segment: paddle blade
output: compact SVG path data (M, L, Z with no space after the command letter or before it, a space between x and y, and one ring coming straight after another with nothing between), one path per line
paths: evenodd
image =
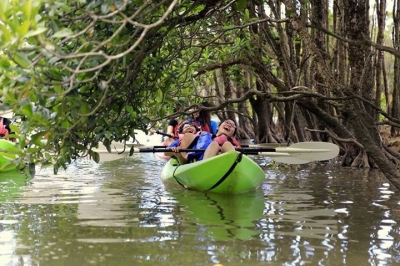
M305 160L294 157L291 155L287 153L271 152L263 152L259 154L265 156L272 158L275 162L276 162L288 164L305 164L310 162L310 160Z
M259 148L273 148L282 147L286 147L290 146L286 143L257 143L259 144L254 144L242 145L242 147Z
M280 147L276 148L276 152L288 153L288 154L299 159L313 161L319 161L328 160L334 158L338 155L340 150L338 146L332 143L324 142L302 142L294 144L289 147Z

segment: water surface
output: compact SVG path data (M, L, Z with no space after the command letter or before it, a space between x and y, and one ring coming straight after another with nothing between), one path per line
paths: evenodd
M52 175L52 169L36 169L36 175L32 180L24 175L0 176L0 265L220 265L232 266L239 265L394 265L400 263L399 246L399 194L378 171L368 171L323 164L286 167L277 167L268 161L256 158L265 169L266 178L261 188L251 193L230 196L182 190L179 186L166 188L158 177L165 162L151 154L138 154L128 158L99 164L82 160L56 175Z

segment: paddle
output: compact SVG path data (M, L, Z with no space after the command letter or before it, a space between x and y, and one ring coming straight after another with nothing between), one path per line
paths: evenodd
M174 136L171 134L165 133L158 130L155 132L155 133L160 135L176 139L180 138L178 136Z
M297 158L294 157L287 153L277 152L272 152L270 153L266 152L262 155L273 158L275 162L290 164L303 164L308 163L311 161L309 160L305 160ZM254 145L256 144L250 145L242 145L242 147L259 147L258 145L262 146L260 147L265 147L270 146L267 144L269 144L273 145L271 147L287 146L283 143L262 143L264 144L260 144ZM153 146L153 148L162 149L164 149L161 151L167 152L168 147L161 145L157 146ZM149 147L143 147L146 148L151 148ZM137 148L135 151L138 152ZM128 143L127 146L129 147Z
M274 161L282 163L291 164L303 164L311 162L308 160L301 159L294 157L287 153L272 152L271 154L265 153L263 155L270 157L274 159ZM280 147L284 147L288 145L285 143L262 143L260 144L240 145L244 148L247 147L269 147L273 148ZM165 133L158 130L154 133L164 136L171 137L171 134ZM159 145L161 146L152 146L155 148L167 148L164 146ZM177 139L176 135L172 138ZM132 146L126 145L130 147Z
M285 147L289 146L285 143L261 143L259 144L242 144L241 147L244 148L258 148L262 147L266 148L266 147L270 148ZM167 146L161 145L151 146L154 148L168 148ZM128 147L130 147L133 145L129 145L127 144Z
M317 161L328 160L333 158L337 156L339 152L339 147L333 143L321 142L299 142L301 143L296 143L288 147L278 147L274 148L270 147L251 147L247 148L245 147L236 150L243 152L243 154L262 155L268 156L272 158L282 158L279 160L284 160L285 162L290 163L290 159L282 159L285 158L293 157L297 159L300 159L299 163L305 163L311 161ZM169 152L173 151L169 148L163 147L164 148L146 147L142 147L144 148L134 149L140 152L148 152L152 153L159 152ZM206 150L194 149L180 149L181 152L202 151ZM276 156L274 156L276 152Z

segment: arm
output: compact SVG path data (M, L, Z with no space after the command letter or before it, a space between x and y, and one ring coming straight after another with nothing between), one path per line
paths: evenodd
M180 141L175 141L175 142L171 144L172 145L168 147L171 148L172 151L170 152L165 152L164 155L172 157L173 156L178 160L181 165L186 164L188 160L188 156L187 153L182 154L179 150L180 147L178 146L180 143Z
M166 133L170 135L169 139L170 138L173 138L174 134L174 126L170 125L168 125Z
M173 151L171 152L167 151L169 152L164 152L164 155L167 156L173 156L176 151L177 150L180 143L180 140L179 139L177 140L174 141L174 139L167 147L172 149Z
M171 120L170 120L167 127L166 134L170 135L166 137L164 141L163 145L168 146L174 141L175 134L174 130L176 125L177 127L178 123L175 119Z

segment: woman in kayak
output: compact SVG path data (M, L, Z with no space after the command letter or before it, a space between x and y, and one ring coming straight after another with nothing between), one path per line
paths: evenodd
M217 154L222 153L229 151L233 151L237 148L241 147L240 143L236 140L234 136L236 135L237 127L237 123L229 118L221 123L218 127L218 131L215 137L213 137L213 141L209 145L204 153L203 159L207 159L217 155Z
M232 120L229 119L224 121L219 124L217 134L212 136L209 132L202 132L197 136L191 133L186 133L177 147L171 147L172 152L168 152L169 156L175 156L178 160L180 164L184 164L212 157L218 154L233 150L241 147L238 141L234 137L236 133L237 128L236 123ZM205 152L201 151L185 152L180 152L179 149L187 149L189 148L198 149L202 150L206 149Z
M210 111L206 110L201 110L197 112L196 112L191 115L191 119L190 119L186 121L190 122L198 127L200 127L202 131L206 131L212 133L210 134L215 134L217 133L218 123L215 121L211 120L211 115ZM211 106L208 102L204 102L200 104L205 107L211 107Z
M182 152L178 154L174 152L180 148L192 148L197 142L198 137L200 134L200 129L193 124L189 122L184 122L184 123L180 125L178 132L178 137L180 138L171 143L168 147L169 147L174 151L170 152L165 152L164 155L167 156L174 156L178 158L179 162L181 160L177 157L183 157L181 159L186 156L187 153Z

